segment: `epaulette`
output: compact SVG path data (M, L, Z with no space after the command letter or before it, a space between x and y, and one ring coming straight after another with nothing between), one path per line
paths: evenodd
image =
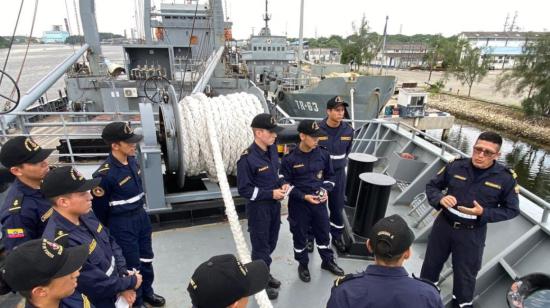
M53 208L50 208L46 213L41 216L41 220L42 222L46 222L51 216L53 213Z
M241 154L241 156L248 155L249 152L248 149L245 149Z
M104 163L93 173L93 177L95 177L100 174L103 175L107 175L108 171L109 171L110 167L109 163Z
M465 159L465 157L461 157L463 156L456 154L458 155L454 155L448 162L449 163L453 163L451 162L463 160Z
M517 179L517 175L515 171L513 169L509 168L505 168L512 176L514 180Z
M55 235L54 241L62 246L67 247L68 245L69 233L60 228L56 228L54 237Z
M360 273L358 274L348 274L344 276L340 276L335 279L334 282L333 287L337 287L341 285L343 283L347 281L362 277L364 275Z
M16 195L11 204L8 211L11 213L18 213L21 211L23 199L23 194L18 194L20 195Z
M440 294L441 290L437 285L430 281L429 280L418 277L415 276L413 272L412 276L414 280L420 281L429 285L435 288Z

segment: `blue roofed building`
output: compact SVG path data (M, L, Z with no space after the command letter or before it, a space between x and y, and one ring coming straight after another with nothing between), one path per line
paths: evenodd
M54 25L51 31L44 31L41 40L43 43L52 44L63 44L70 34L66 31L63 31L59 25Z
M459 34L459 38L468 41L472 47L480 48L484 56L489 57L492 69L508 69L513 67L517 58L523 54L526 44L537 39L543 35L547 34L547 32L524 32L509 31L505 32L463 32Z

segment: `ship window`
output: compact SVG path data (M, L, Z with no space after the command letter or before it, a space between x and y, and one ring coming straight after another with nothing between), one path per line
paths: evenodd
M171 16L165 16L165 19L171 19Z
M255 45L253 48L254 51L257 51L257 47Z
M268 49L268 51L271 51L271 46L269 46Z
M264 45L263 47L263 51L266 51L266 47Z

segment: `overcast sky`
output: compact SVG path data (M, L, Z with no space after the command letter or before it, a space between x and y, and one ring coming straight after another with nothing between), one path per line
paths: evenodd
M457 34L463 31L502 31L507 14L512 18L516 10L518 14L516 23L522 31L550 31L550 0L465 0L457 1L415 0L372 1L366 0L305 0L304 36L308 37L337 35L346 36L352 33L352 21L359 21L364 13L372 29L380 33L383 31L385 16L389 15L388 33L410 35L419 33L426 34L441 33L446 36ZM265 0L222 0L227 8L226 14L234 24L233 29L234 37L240 39L248 37L252 31L258 32L263 24ZM123 34L125 29L135 28L134 11L136 0L95 0L99 31ZM38 0L38 12L33 36L41 36L43 31L48 30L55 24L64 25L63 19L67 16L65 3L68 4L72 34L77 32L73 0ZM298 37L300 0L271 0L268 8L272 17L270 25L273 34L282 35L286 33L289 37ZM1 0L0 19L0 35L7 36L12 33L21 0ZM17 32L20 35L29 35L35 0L26 0ZM153 4L159 4L161 0L152 0ZM164 0L164 2L173 2L173 0Z

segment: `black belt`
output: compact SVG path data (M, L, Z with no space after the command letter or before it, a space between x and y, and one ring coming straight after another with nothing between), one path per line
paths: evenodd
M127 211L115 213L110 213L111 216L127 216L132 216L136 214L140 213L140 210L146 210L143 208L143 204L134 209Z
M262 200L260 201L250 201L249 200L248 205L254 206L267 205L272 205L276 203L280 203L280 201L278 200Z
M445 221L454 229L459 230L463 230L467 229L469 230L476 229L478 226L474 224L469 224L456 221L453 220L446 215L444 214L442 214L444 218Z

